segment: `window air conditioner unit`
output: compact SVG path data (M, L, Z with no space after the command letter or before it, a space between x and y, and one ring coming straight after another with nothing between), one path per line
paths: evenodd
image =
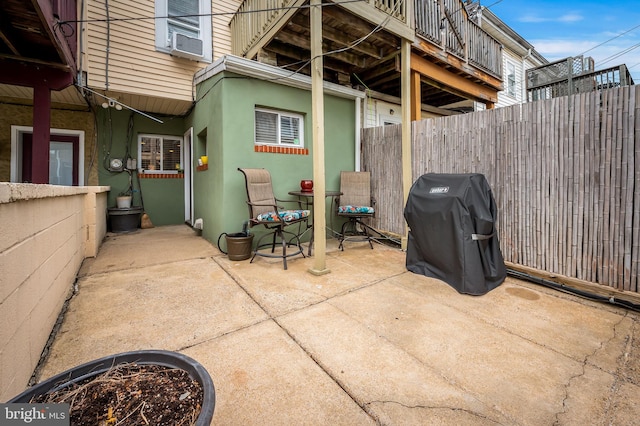
M186 35L174 32L173 35L171 49L170 53L175 56L181 57L197 61L203 59L203 41L200 39L187 36Z

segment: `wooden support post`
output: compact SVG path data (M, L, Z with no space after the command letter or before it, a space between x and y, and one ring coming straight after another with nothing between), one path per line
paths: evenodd
M403 202L406 204L412 183L412 150L411 119L412 84L411 65L411 42L403 38L401 49L401 91L402 113L402 170L403 192ZM407 245L408 228L405 227L405 233L401 241L401 248L406 251ZM421 111L418 106L418 113Z
M312 104L313 168L314 184L313 228L314 244L314 263L309 272L315 275L321 275L330 272L326 267L326 235L325 172L324 149L324 114L323 91L323 68L322 45L322 15L321 0L311 0L310 7L311 50Z
M411 80L410 84L411 98L411 121L416 121L421 120L421 78L420 73L415 71L411 70Z
M49 159L50 129L51 115L50 111L51 107L51 100L50 89L46 86L42 84L34 87L33 126L33 130L31 168L32 172L31 179L31 183L44 184L49 183Z

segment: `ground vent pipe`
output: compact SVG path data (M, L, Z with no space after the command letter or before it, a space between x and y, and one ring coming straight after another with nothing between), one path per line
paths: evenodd
M527 281L550 288L585 298L594 301L611 304L615 306L622 307L638 312L640 312L640 305L629 301L613 297L614 296L609 297L603 296L577 289L571 287L564 284L544 279L522 272L511 269L507 269L507 275L518 279Z

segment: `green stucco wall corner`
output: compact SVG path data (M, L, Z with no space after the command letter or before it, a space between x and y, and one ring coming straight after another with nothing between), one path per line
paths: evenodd
M237 168L265 168L270 171L276 198L293 199L287 192L300 189L300 180L313 178L312 107L310 91L290 87L274 82L259 80L226 73L221 73L199 84L196 91L197 102L191 115L187 120L193 127L196 134L205 132L206 144L201 144L200 148L205 146L209 161L207 171L194 171L194 212L196 218L202 218L204 223L203 237L216 244L219 235L224 232L239 232L249 218L244 178ZM355 161L355 133L356 113L355 100L325 95L325 158L326 190L339 190L339 175L341 170L353 170ZM308 155L256 152L254 148L254 111L256 107L293 112L304 116L304 147L310 151ZM337 223L331 220L330 199L327 199L327 223ZM261 226L251 229L258 237L263 231ZM193 151L199 156L205 153Z

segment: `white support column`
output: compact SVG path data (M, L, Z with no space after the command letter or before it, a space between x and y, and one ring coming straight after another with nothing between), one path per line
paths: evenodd
M362 111L362 99L358 98L354 99L355 105L355 117L356 121L355 130L355 166L354 171L361 171L361 141L362 121L361 117Z

